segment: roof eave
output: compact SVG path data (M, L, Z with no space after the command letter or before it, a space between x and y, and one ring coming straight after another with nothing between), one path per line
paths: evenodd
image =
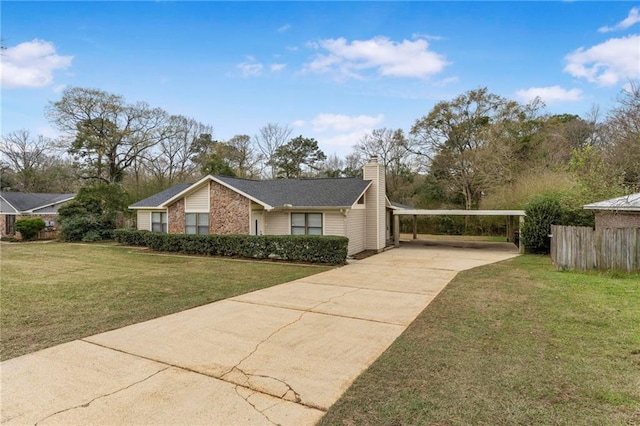
M25 213L32 213L36 210L37 210L48 207L54 206L54 205L63 203L74 199L75 195L72 197L67 198L51 203L47 203L43 205L32 208L26 211L23 212Z
M5 198L1 196L0 196L12 209L13 207L14 212L2 212L5 213L13 213L17 214L22 212L16 208Z
M273 207L273 211L280 211L301 210L334 210L347 209L351 209L353 205L346 206L277 206Z
M640 212L640 207L632 206L625 207L605 206L594 206L586 205L582 208L588 210L610 211L614 212L618 211L633 212Z
M188 194L195 188L199 186L208 181L214 181L219 184L263 206L267 210L271 210L274 208L272 206L254 197L223 181L218 179L214 176L210 175L207 175L192 185L186 188L166 201L160 204L157 208L165 208L169 205Z

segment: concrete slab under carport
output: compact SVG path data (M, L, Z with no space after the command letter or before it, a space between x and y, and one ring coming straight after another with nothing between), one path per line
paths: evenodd
M518 232L521 234L527 212L523 210L471 210L449 209L421 209L399 208L393 208L393 245L398 248L400 244L400 216L410 216L413 220L413 240L417 240L417 216L502 216L507 218L507 231L506 239L510 242L514 241L512 234L516 229L514 218L518 216ZM523 254L526 250L521 240L519 243L519 253Z
M72 342L2 363L2 423L29 423L44 422L71 424L163 423L214 424L315 424L361 372L379 356L460 270L513 257L518 253L496 251L417 246L404 246L317 275Z

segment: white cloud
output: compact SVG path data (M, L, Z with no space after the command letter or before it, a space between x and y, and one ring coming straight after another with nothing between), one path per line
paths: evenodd
M242 76L246 78L259 76L262 72L263 66L261 63L256 62L255 58L251 56L248 56L246 61L236 65L236 67L240 69L242 73Z
M342 155L346 155L366 134L370 133L372 129L363 128L351 132L343 133L327 137L322 137L320 140L323 147L327 150L331 149L338 152Z
M282 33L287 32L290 28L291 30L291 25L289 24L285 24L283 25L277 29L278 34L279 33Z
M533 87L517 91L516 94L519 98L526 102L533 102L537 97L547 104L550 104L560 102L572 102L582 100L582 91L578 89L573 89L567 90L556 85L555 86L543 87Z
M300 128L305 126L306 124L307 123L303 120L295 120L292 124L291 122L291 126L295 128Z
M305 65L305 70L317 73L324 73L333 72L344 78L363 78L362 72L369 70L375 70L380 76L415 78L424 78L440 72L449 64L443 56L429 50L429 43L423 39L418 39L414 41L404 40L400 42L395 42L386 37L375 37L369 40L355 40L350 42L343 38L322 40L314 43L308 43L308 47L322 50L326 53L317 54L313 60Z
M640 22L640 8L636 7L633 7L626 18L618 23L614 27L605 26L598 29L599 32L604 33L621 30L627 29L636 24Z
M56 53L56 48L53 43L42 40L34 39L33 41L21 43L13 47L10 47L3 51L3 56L0 66L2 86L6 88L17 88L21 87L38 88L47 86L53 83L53 73L57 70L68 69L71 65L74 56L61 56Z
M617 84L621 80L640 78L640 35L633 35L627 37L610 39L602 43L586 49L580 48L565 57L567 64L563 70L575 77L584 78L591 82L604 86L611 86Z
M379 114L375 116L364 115L352 116L337 114L319 113L311 122L315 131L323 131L330 130L342 132L363 129L369 130L384 119L384 114Z
M450 84L451 84L459 82L459 77L455 76L451 76L453 77L448 77L435 82L434 81L434 86L439 87L444 87Z
M442 36L434 35L419 33L415 33L411 35L413 40L419 39L432 40L438 41L446 39Z
M270 68L272 72L277 72L283 70L286 66L286 64L284 63L278 63L274 64L272 64L271 63Z

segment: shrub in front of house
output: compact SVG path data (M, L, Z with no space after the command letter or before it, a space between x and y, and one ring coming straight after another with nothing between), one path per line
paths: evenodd
M113 239L117 242L125 245L142 246L146 246L145 238L145 234L151 232L144 230L138 230L130 228L124 228L120 229L113 230Z
M260 236L242 235L199 235L169 234L123 229L115 230L114 236L115 240L123 244L148 246L152 250L204 255L238 257L258 259L275 259L316 263L341 264L345 262L347 256L348 238L337 236L314 236L264 235Z
M41 218L27 218L23 219L20 219L15 222L15 229L20 232L21 235L24 240L29 240L33 238L40 232L44 229L46 225L45 221Z

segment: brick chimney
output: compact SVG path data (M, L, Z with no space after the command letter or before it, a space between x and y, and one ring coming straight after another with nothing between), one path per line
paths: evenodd
M385 170L384 166L378 162L378 158L374 155L370 159L368 163L363 166L363 179L373 181L365 195L366 214L365 239L365 249L370 250L381 250L385 247L386 241L386 228L385 224L386 218L386 199L385 195L386 191Z

